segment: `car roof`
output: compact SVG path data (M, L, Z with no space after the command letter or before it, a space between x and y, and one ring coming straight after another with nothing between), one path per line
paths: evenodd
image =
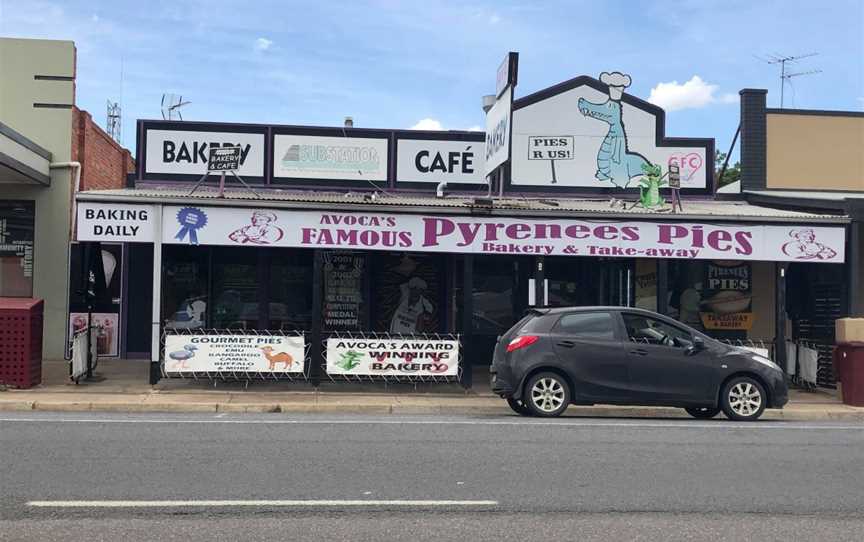
M646 315L657 316L664 316L661 314L636 307L618 306L561 306L557 307L531 307L528 312L533 312L541 314L554 314L584 312L609 311L619 312L624 311L642 313Z

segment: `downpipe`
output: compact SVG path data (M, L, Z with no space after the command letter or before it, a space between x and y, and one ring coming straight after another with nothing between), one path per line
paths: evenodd
M71 169L73 172L73 178L71 208L69 224L69 233L66 250L66 275L65 279L67 287L67 294L65 297L65 311L67 322L64 326L65 330L64 335L69 333L68 317L69 313L69 297L68 293L70 286L69 281L69 277L71 269L71 250L72 242L75 238L75 228L77 217L77 194L80 190L81 174L81 163L77 161L68 161L64 162L53 162L49 164L49 169ZM69 359L69 351L68 347L64 347L64 358ZM69 342L69 337L66 336L66 346Z

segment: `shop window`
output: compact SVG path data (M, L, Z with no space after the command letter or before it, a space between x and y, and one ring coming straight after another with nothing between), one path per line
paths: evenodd
M634 272L635 292L635 307L657 312L658 305L657 300L657 260L640 258L635 260Z
M211 296L212 301L211 326L218 329L257 329L259 320L258 287L258 249L249 247L213 247L212 285Z
M209 287L209 247L170 245L163 247L162 311L164 327L170 329L193 329L207 327L207 319L210 308L208 295Z
M752 308L752 264L748 262L717 260L670 261L670 284L669 315L686 324L719 339L745 339L755 320Z
M341 251L323 251L324 264L323 327L325 331L361 331L368 330L367 282L368 278L367 254Z
M373 270L375 330L397 334L408 334L437 333L441 328L441 301L443 285L441 279L445 263L442 257L435 255L415 254L384 253L372 255Z
M0 201L0 297L33 297L33 259L35 208L34 201L13 201Z
M271 258L269 269L269 285L267 298L270 329L295 330L311 330L313 266L313 252L309 250L277 249L265 249Z
M118 243L76 243L71 246L70 256L69 309L69 338L78 330L86 329L88 322L88 308L90 324L97 327L97 352L100 356L115 357L120 355L120 337L121 292L123 281L123 246ZM89 255L89 261L84 261L85 254Z

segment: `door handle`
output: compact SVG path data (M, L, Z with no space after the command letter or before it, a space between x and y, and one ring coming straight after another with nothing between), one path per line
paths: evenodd
M576 343L574 341L566 340L562 340L557 343L558 347L559 346L570 348L574 347Z
M643 349L637 349L629 351L631 354L643 356L648 355L647 351Z

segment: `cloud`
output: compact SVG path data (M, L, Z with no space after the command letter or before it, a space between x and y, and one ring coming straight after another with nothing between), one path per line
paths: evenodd
M475 125L468 128L467 131L476 131L481 132L479 131L483 131L486 129L484 127L477 125Z
M269 49L273 45L273 41L263 37L259 37L255 42L255 46L254 47L256 51L265 51Z
M494 25L498 24L501 20L501 18L498 14L494 13L490 15L489 19L489 23L490 25Z
M444 128L440 121L432 118L424 118L417 122L417 123L410 127L410 129L415 130L430 130L439 131L444 130Z
M691 79L680 85L677 81L665 83L661 82L651 89L648 101L668 111L698 108L702 108L715 103L735 103L739 100L737 95L728 93L721 96L715 96L718 86L705 82L699 75L694 75Z

